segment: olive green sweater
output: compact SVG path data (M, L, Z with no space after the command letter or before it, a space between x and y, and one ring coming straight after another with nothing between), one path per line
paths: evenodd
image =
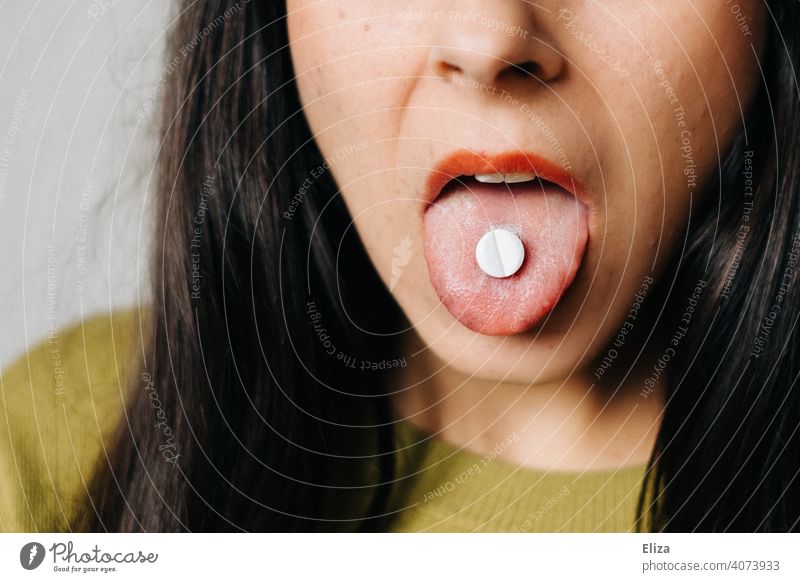
M94 468L102 458L114 426L123 421L123 400L133 354L142 351L138 311L133 309L94 316L77 325L51 333L48 338L0 372L0 532L71 531L77 524L76 516L86 502L85 490ZM634 530L636 504L644 475L643 465L591 473L545 472L513 465L491 453L485 456L459 449L402 421L396 425L398 481L391 502L391 530L452 532L537 531L589 532Z

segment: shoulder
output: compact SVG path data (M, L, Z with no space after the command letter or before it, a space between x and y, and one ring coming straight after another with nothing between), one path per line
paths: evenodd
M147 321L146 311L133 308L92 316L63 329L51 331L45 339L0 372L0 484L0 531L49 531L70 530L75 513L85 501L85 490L115 427L122 419L125 397L142 352L143 327Z

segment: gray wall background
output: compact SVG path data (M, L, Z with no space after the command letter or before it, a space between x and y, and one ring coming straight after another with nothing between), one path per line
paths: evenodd
M166 72L163 62L164 36L172 11L170 1L121 0L57 1L0 0L0 224L2 277L0 281L0 314L3 324L0 345L0 364L4 365L53 332L97 313L147 302L146 271L149 232L148 215L153 202L149 181L157 145L152 127L153 108Z

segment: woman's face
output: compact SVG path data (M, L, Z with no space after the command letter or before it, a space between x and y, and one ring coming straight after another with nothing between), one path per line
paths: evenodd
M376 268L422 339L441 359L463 372L493 380L554 381L584 368L622 329L636 325L635 310L650 278L656 279L668 258L683 246L689 221L732 138L741 130L744 112L760 79L758 60L765 33L765 10L761 1L676 0L528 1L517 0L288 0L288 27L299 92L310 127L339 187L361 238ZM476 262L476 240L494 228L503 228L523 243L524 263L508 278L487 275ZM511 255L500 249L501 266Z

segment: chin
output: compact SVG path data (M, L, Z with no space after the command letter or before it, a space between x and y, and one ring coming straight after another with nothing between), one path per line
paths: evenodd
M575 372L580 362L580 354L586 350L575 350L572 345L565 345L563 335L540 330L534 330L510 336L494 336L477 333L464 326L451 316L443 315L428 320L415 326L415 330L432 355L439 359L438 365L447 367L461 374L491 382L509 382L525 384L554 382Z

